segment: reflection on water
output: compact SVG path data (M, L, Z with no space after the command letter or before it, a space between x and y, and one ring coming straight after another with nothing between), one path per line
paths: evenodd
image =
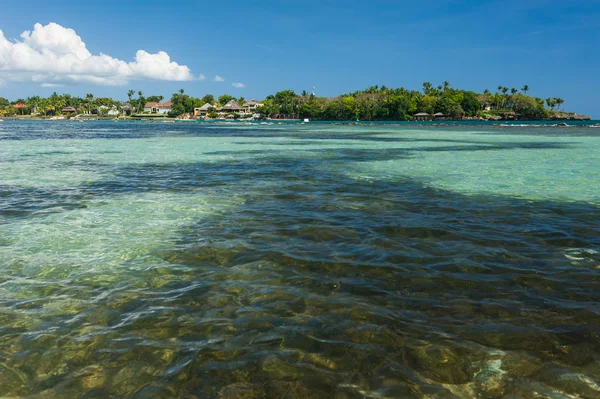
M555 168L539 166L525 191L507 177L517 172L496 175L499 163L517 169L517 155L523 164L562 154L575 182L585 180L593 167L580 160L599 156L600 138L592 136L508 135L503 131L357 129L339 128L232 129L191 126L169 126L170 132L140 124L5 124L0 166L0 395L44 397L103 397L326 398L399 397L432 398L600 397L600 216L595 188L573 186L570 201L563 200L568 177ZM477 157L491 157L477 175L472 167ZM457 174L478 183L451 184ZM452 162L452 171L439 165Z

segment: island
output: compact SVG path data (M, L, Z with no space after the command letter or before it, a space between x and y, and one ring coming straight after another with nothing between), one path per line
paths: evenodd
M145 96L142 91L128 90L126 102L104 97L95 97L90 93L83 98L55 92L47 98L36 96L17 99L13 101L0 97L0 116L16 118L57 119L114 119L118 118L147 119L253 120L257 119L351 121L445 121L462 120L481 121L524 120L531 121L554 120L591 120L589 116L565 111L562 107L564 101L561 97L541 98L528 95L530 88L526 84L520 89L499 86L493 91L486 89L480 93L451 87L447 80L437 87L429 82L423 82L421 91L375 85L363 90L331 97L321 97L312 92L303 91L299 94L292 90L282 90L259 101L224 94L218 97L208 93L202 97L189 96L182 88L167 101L160 95Z

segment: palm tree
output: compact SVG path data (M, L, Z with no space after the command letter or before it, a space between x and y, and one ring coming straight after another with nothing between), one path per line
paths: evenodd
M527 94L528 90L529 92L529 87L528 85L524 85L521 90L525 93L523 94Z
M556 105L558 106L558 109L560 112L561 106L564 102L565 101L561 98L554 98L553 100Z
M432 85L430 82L422 82L423 90L424 95L429 95L431 92L433 86Z
M139 91L138 92L139 101L138 106L138 112L142 112L140 111L144 109L143 108L144 104L142 104L143 102L144 97L143 96L143 92L141 90Z
M515 88L512 88L511 90L511 94L514 95L519 91Z
M504 87L499 85L497 88L499 93L500 92L501 92L503 88Z
M502 102L502 107L504 108L506 97L507 99L507 93L509 89L506 87L502 87L501 90L504 96L504 100Z
M448 81L444 81L443 84L443 91L447 91L450 87L450 82Z
M91 114L91 107L94 96L92 95L94 94L88 93L86 95L86 101L88 105L88 114Z
M133 95L135 94L135 91L133 90L129 90L127 94L128 96L129 102L131 103Z
M545 101L548 107L552 109L554 109L555 103L554 99L550 98L546 98Z
M184 89L180 89L179 92L179 93L183 95L184 93Z
M484 89L483 94L488 95L490 94L490 91L488 89Z

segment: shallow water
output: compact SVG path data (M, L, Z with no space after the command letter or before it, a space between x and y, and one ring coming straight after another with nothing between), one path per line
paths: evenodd
M72 397L359 398L407 397L428 398L600 397L600 132L592 128L334 126L328 125L221 126L217 125L92 122L5 122L0 125L0 396L54 398Z

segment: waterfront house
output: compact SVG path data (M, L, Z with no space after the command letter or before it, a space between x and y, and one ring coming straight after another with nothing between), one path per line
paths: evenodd
M74 107L68 106L66 108L65 106L62 110L61 109L62 113L68 113L68 114L72 113L76 113L77 111Z
M258 108L263 106L263 104L255 100L249 100L243 104L244 112L247 113L252 113Z
M169 113L172 109L172 101L168 101L164 103L154 102L149 102L145 104L144 108L144 112L151 113L161 114L165 114Z
M129 116L132 114L133 110L133 106L129 103L122 103L120 106L123 114Z
M27 107L25 104L21 103L17 103L12 106L17 110L18 110L20 115L23 115L24 111Z
M109 107L104 105L100 105L102 106L98 107L97 111L99 115L104 115L115 116L120 115L121 112L119 110L116 106Z
M212 104L208 103L207 103L202 106L203 107L195 108L194 109L194 116L197 117L204 117L210 112L209 110L210 108L214 108L216 109Z
M235 100L230 100L226 105L221 108L221 112L226 113L241 113L244 111L243 107L238 104Z
M491 101L490 100L488 95L480 95L476 97L478 98L476 99L480 102L480 106L481 110L488 111L492 110L493 105Z

